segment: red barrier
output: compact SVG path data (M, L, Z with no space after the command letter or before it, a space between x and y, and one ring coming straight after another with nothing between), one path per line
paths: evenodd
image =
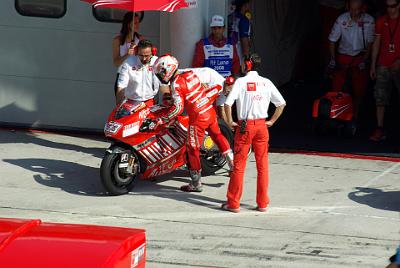
M4 219L0 219L0 267L11 267L16 268L29 267L52 268L56 267L61 268L71 267L78 268L82 267L89 268L141 268L145 267L146 251L146 239L144 230L124 228L88 225L84 225L49 223L43 223L39 220Z

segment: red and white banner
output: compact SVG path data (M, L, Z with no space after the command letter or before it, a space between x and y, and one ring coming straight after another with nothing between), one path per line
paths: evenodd
M169 12L173 12L181 8L189 7L185 0L126 0L80 0L82 1L90 3L96 8L114 8L127 10L134 11L141 11L152 10Z

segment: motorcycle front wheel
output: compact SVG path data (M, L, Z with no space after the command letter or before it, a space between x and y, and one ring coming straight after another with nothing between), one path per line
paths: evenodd
M139 174L140 167L139 166L139 162L134 153L129 157L134 158L129 161L134 161L136 162L131 172L127 172L127 167L121 167L121 156L124 154L118 153L112 153L106 152L103 158L100 169L100 175L102 183L106 190L110 195L121 195L129 193L133 188L136 180Z

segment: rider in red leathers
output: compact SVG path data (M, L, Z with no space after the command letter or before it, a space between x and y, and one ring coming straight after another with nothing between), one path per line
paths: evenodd
M212 103L198 77L191 71L178 73L179 62L172 56L167 55L159 58L154 65L154 71L156 75L162 83L166 84L170 83L171 89L172 105L166 109L165 113L159 120L158 124L163 124L169 122L182 113L185 107L189 118L189 124L187 142L187 151L190 175L192 182L181 187L181 191L192 192L202 192L201 173L200 150L206 131L217 145L221 152L227 159L228 163L231 168L233 161L233 155L228 141L222 134L219 128L218 123L217 116Z

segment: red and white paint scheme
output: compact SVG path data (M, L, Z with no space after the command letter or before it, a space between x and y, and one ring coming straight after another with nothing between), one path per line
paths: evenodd
M333 119L341 120L345 121L349 121L353 119L353 103L351 95L347 93L341 92L330 92L326 93L322 98L314 101L312 117L317 118L320 116L321 110L320 106L321 106L322 99L329 104L327 107L326 116Z
M82 1L90 3L96 8L100 7L103 8L114 8L126 10L137 11L155 10L167 12L173 12L178 9L185 8L189 7L187 2L184 0L151 0L153 1L145 0L82 0Z
M179 115L161 125L158 123L170 110L171 106L157 105L150 106L142 102L136 102L128 99L112 111L104 128L105 135L111 143L110 148L106 150L100 169L101 180L108 193L115 195L126 194L133 188L133 183L137 177L144 180L169 173L187 164L188 160L187 146L187 140L189 121L189 116ZM205 174L211 174L222 168L227 162L212 139L207 135L201 145L200 157L201 161L201 168ZM207 89L207 105L211 107L223 87L219 86ZM225 125L227 130L223 136L233 136L230 129Z
M168 173L186 164L185 149L185 145L187 133L188 117L184 116L178 116L177 120L168 125L168 127L157 129L157 131L141 131L140 126L148 119L154 119L158 118L164 107L159 105L148 107L142 103L136 103L127 99L122 105L113 111L109 118L109 122L105 125L105 134L112 142L119 143L123 143L131 147L138 155L142 161L141 172L140 179L147 179ZM128 163L129 156L121 155L121 162Z
M99 268L144 268L146 260L146 235L144 230L127 228L86 225L51 223L45 223L38 219L33 220L13 219L8 219L0 218L0 266L14 268L30 267L51 268L55 267L62 268L72 267Z
M146 162L147 170L142 174L142 178L150 178L172 172L172 171L186 163L185 155L185 145L187 133L186 134L187 128L178 122L174 127L173 131L167 131L159 134L156 139L155 139L149 143L140 144L134 147L140 155Z

